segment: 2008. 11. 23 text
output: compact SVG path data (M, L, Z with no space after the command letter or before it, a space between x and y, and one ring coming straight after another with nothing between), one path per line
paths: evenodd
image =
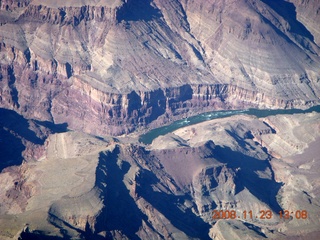
M212 211L213 215L212 218L213 220L224 219L241 219L245 220L250 219L271 219L274 217L274 213L270 210L261 210L257 213L255 213L251 210L247 211L248 210L245 210L239 213L235 210L214 210ZM292 218L299 219L307 219L308 217L308 212L305 210L297 210L295 211L283 210L278 212L278 215L280 219L288 219Z

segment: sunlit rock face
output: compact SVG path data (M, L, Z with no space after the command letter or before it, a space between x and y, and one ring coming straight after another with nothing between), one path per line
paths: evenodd
M222 239L256 239L269 238L292 239L299 237L305 239L316 239L320 224L317 212L319 212L319 153L318 148L320 136L319 125L320 114L312 112L307 114L281 115L263 118L241 115L212 120L179 129L173 132L155 139L151 145L147 146L142 145L136 140L125 137L115 137L102 138L75 131L65 131L59 126L48 126L44 128L42 123L32 126L27 134L6 125L7 130L14 129L27 149L34 149L33 145L25 144L43 136L43 141L36 144L41 150L30 159L24 158L23 163L17 163L13 166L3 168L0 175L1 197L0 216L0 239L42 239L48 237L86 239ZM19 146L6 146L20 152ZM289 217L284 217L288 208L291 212ZM22 118L15 115L15 120L26 121ZM216 215L221 211L228 215ZM27 151L23 151L23 156L28 156ZM30 140L31 133L36 137Z
M318 27L319 11L318 1L281 1L276 3L270 0L250 1L185 1L139 1L29 1L2 1L0 17L1 57L0 106L14 110L26 117L60 123L67 122L70 128L96 134L111 134L116 135L132 131L140 126L158 126L172 118L209 110L229 108L263 107L305 107L319 102L320 89L319 84L319 31Z
M182 128L154 139L151 145L140 144L138 135L147 128L154 128L172 121L207 111L226 109L265 108L305 108L319 104L320 90L320 58L319 1L279 0L94 0L46 1L34 0L0 0L0 239L260 239L264 238L285 239L316 239L319 235L320 188L319 177L319 113L269 116L264 118L242 115L209 121Z

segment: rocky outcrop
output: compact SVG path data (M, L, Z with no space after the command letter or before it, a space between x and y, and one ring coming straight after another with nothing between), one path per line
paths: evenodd
M249 239L311 236L316 235L320 223L318 217L312 213L319 211L318 197L320 185L318 180L317 141L319 137L319 113L274 116L261 119L244 115L207 121L194 126L183 127L164 137L165 141L160 145L157 139L147 148L139 144L137 140L124 138L99 138L78 132L68 132L52 134L44 141L44 155L32 161L25 161L22 165L6 168L0 173L1 196L2 202L0 209L0 235L7 239L20 235L22 239L48 237L58 237L84 239L144 239L148 238L183 239L227 239L232 238L241 239L245 236ZM279 211L293 208L291 218L285 219L279 215ZM292 142L304 147L282 157L278 156L293 149ZM307 218L302 219L294 213L303 209L309 214ZM172 141L179 143L173 148ZM193 127L197 130L190 136Z
M71 25L75 27L79 25L82 21L85 22L92 21L99 22L103 22L110 25L110 24L115 22L116 20L118 8L120 8L121 4L98 5L92 5L88 1L88 5L76 4L70 4L69 6L64 3L55 3L46 5L43 1L40 6L35 0L24 9L23 14L20 15L19 19L21 22L30 21L34 21L63 26L64 25ZM24 7L21 3L20 7Z
M0 3L0 239L70 238L75 239L245 239L310 237L317 236L320 223L316 214L319 210L319 113L274 116L261 119L244 115L218 119L179 129L167 135L158 137L148 146L138 143L137 134L108 137L159 126L171 121L199 113L218 109L271 108L304 108L319 104L320 91L319 24L318 1L223 0L200 0L196 1L174 0L72 0L68 1L60 0L5 0ZM286 210L292 211L285 218L279 213Z
M5 1L1 1L0 9L2 10L9 11L14 11L20 8L24 8L28 6L29 5L31 1L29 0L21 0L17 1L11 0L3 0Z
M139 127L149 126L154 127L165 123L173 119L215 109L258 107L286 108L290 107L309 106L315 103L314 101L301 101L290 99L276 99L263 93L242 88L235 85L225 84L218 84L210 85L206 84L196 85L196 84L156 90L148 92L136 91L126 94L116 93L99 90L86 81L76 76L69 80L58 71L56 66L53 62L52 68L53 74L49 72L43 76L38 71L34 72L31 68L22 69L17 66L13 68L9 67L3 70L1 94L1 103L3 107L13 109L26 116L59 123L68 122L68 127L99 135L109 134L116 135L130 132ZM27 65L27 57L21 53L16 55L16 51L12 50L13 60L21 58ZM17 79L16 75L23 76ZM98 124L101 128L95 128Z
M219 109L256 107L260 108L271 107L275 108L304 107L319 103L319 61L318 46L309 35L317 33L311 22L303 18L304 9L310 9L309 5L296 3L287 5L296 6L298 13L297 18L306 21L306 27L296 19L291 19L268 1L239 1L233 6L229 0L222 3L216 1L196 2L181 2L177 0L169 2L161 1L102 1L83 4L78 2L48 1L3 1L0 20L1 52L0 101L1 107L14 110L28 118L32 118L59 123L66 122L70 128L97 134L111 134L116 135L129 132L140 127L154 127L174 119L204 111ZM236 9L242 9L242 15L236 14Z

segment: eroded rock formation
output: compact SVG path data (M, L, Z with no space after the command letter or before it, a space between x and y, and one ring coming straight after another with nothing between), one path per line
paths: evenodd
M313 239L319 228L319 179L317 146L319 139L319 113L274 116L260 119L244 115L209 121L177 130L170 134L159 137L148 147L140 145L137 140L129 142L127 138L100 138L77 132L54 133L47 137L43 145L43 155L37 159L26 161L19 166L6 167L0 175L0 197L2 201L0 209L0 234L3 239L49 236L84 239L148 239L152 238L179 239L258 239L268 237L288 239L297 236ZM235 219L215 217L213 210L232 211L236 213ZM279 211L291 210L291 218L280 217ZM272 216L264 219L259 211L269 211ZM297 218L302 210L307 211L307 218Z
M317 3L292 1L293 3L282 1L279 6L270 1L143 1L139 0L131 1L33 1L2 1L0 18L1 56L0 107L13 109L27 118L58 123L67 122L70 128L96 134L111 134L116 135L133 131L140 126L157 126L171 119L208 110L225 108L266 107L286 108L291 107L304 107L319 103L319 54L317 20L319 13ZM315 16L309 20L308 16Z
M244 115L209 121L193 126L182 128L164 136L160 136L147 146L138 142L138 133L128 134L134 131L158 126L177 119L199 113L218 109L271 108L304 108L319 104L320 90L319 1L223 0L82 0L58 1L44 0L3 0L0 4L0 239L33 239L49 237L71 239L230 239L259 239L263 238L290 239L298 238L315 239L319 234L319 188L319 113L273 116L260 119ZM216 217L215 211L234 211L235 219ZM261 209L268 218L261 218Z

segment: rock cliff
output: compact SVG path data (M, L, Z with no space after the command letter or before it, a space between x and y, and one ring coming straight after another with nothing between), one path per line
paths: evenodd
M260 119L244 115L209 121L192 126L184 127L164 136L159 137L148 147L140 145L137 140L120 137L101 138L74 131L50 134L41 145L43 148L41 156L25 161L19 165L5 168L0 175L1 197L0 214L0 239L45 239L51 237L58 239L254 239L270 238L283 239L294 239L297 235L301 239L316 239L320 224L318 216L319 208L319 158L317 149L319 141L319 113L274 116ZM285 210L290 210L289 216L285 217ZM224 215L232 212L237 215ZM303 210L308 215L301 215Z
M130 132L140 127L157 126L172 119L208 110L232 108L265 107L282 108L297 107L302 108L319 103L320 90L319 59L319 31L318 27L319 1L282 1L278 4L268 0L234 1L229 0L191 1L184 0L164 1L121 0L105 1L39 1L35 0L15 1L1 1L0 22L0 106L17 112L28 118L67 124L70 128L101 135L108 134L117 135Z

